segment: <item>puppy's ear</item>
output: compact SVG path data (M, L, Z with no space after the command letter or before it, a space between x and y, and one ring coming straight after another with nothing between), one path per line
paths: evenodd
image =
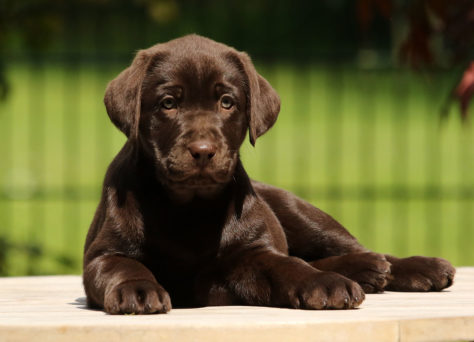
M128 68L124 70L114 79L109 83L106 89L104 100L107 112L112 122L129 138L137 136L141 107L141 100L142 86L145 76L158 57L162 56L161 49L157 45L148 49L139 51L136 55L132 63Z
M246 79L247 93L247 117L249 125L249 136L251 144L254 146L257 138L264 134L267 130L271 128L277 119L280 109L280 98L268 81L258 74L250 58L246 53L239 52L229 54L230 57L242 70Z

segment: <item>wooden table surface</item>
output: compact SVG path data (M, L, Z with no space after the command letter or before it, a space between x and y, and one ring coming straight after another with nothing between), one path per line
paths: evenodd
M228 306L224 307L209 307L194 309L175 309L164 315L134 316L111 316L99 311L88 310L85 306L85 299L80 276L68 276L0 278L0 341L85 341L89 342L128 341L244 341L392 341L474 341L474 268L459 268L453 286L446 291L435 293L403 293L387 292L383 294L368 295L361 307L355 310L313 311L257 307Z

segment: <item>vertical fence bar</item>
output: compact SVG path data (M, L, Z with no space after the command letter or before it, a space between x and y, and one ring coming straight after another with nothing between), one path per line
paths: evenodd
M44 63L41 56L33 56L29 62L31 66L28 83L28 121L26 124L27 130L28 162L29 176L34 177L29 185L33 187L30 191L28 202L27 220L28 228L28 240L25 247L28 257L26 273L30 275L41 273L41 264L48 256L43 254L45 245L44 236L40 233L44 231L45 219L44 207L45 195L44 186L45 142L45 90Z
M327 86L329 90L330 97L327 101L328 105L326 109L329 113L326 113L327 127L325 134L326 139L331 142L326 145L326 164L325 166L327 174L326 178L327 182L325 192L325 197L329 199L328 206L328 210L331 215L337 218L343 218L343 207L340 202L342 197L340 191L341 191L340 182L342 143L342 129L344 122L344 117L342 114L342 105L346 89L345 90L343 79L343 67L338 64L331 65L331 73L328 75Z
M391 191L394 198L392 209L392 219L394 230L393 234L394 238L394 249L397 255L404 256L407 252L408 209L408 205L407 200L410 194L404 193L408 165L407 150L408 152L407 130L408 130L406 117L408 116L407 111L407 107L408 87L405 74L393 73L393 79L392 92L394 95L393 100L392 123L392 145L393 147L391 165L392 165L392 182Z
M423 125L425 133L425 139L424 156L419 156L424 158L424 194L423 198L424 202L424 207L425 225L423 233L424 245L424 252L430 255L440 255L442 248L442 231L441 222L443 222L443 197L444 193L441 187L441 170L440 135L435 133L438 113L437 106L433 104L438 102L433 100L437 98L437 88L439 75L432 75L436 79L431 78L432 83L427 85L423 98L423 104L425 112L423 118L427 123Z
M38 56L33 56L29 62L29 67L27 91L26 94L29 102L27 107L26 118L24 125L24 129L26 130L25 139L25 146L28 146L24 150L25 156L25 177L19 185L25 192L19 202L24 202L25 206L25 212L21 214L24 215L26 225L24 228L26 231L26 239L22 240L20 247L26 258L26 262L24 272L28 275L32 275L34 271L33 263L35 259L30 252L30 247L33 239L35 239L35 233L32 228L33 226L32 213L33 211L31 194L28 194L28 180L32 173L32 152L31 148L34 147L32 143L33 139L32 136L33 130L32 115L35 108L31 105L34 101L34 91L32 90L35 86L35 79L34 75L36 67L31 61L38 60Z
M375 187L375 172L374 143L375 137L374 135L375 121L378 115L374 113L375 102L373 97L379 94L373 88L374 79L371 71L356 71L357 81L360 87L357 92L361 100L358 101L359 107L357 111L357 120L359 120L358 130L359 158L359 180L358 189L356 193L358 203L357 220L360 231L365 244L371 248L375 248L374 244L376 240L374 226L375 204L378 193L373 193L369 190Z
M263 178L258 180L274 183L274 185L279 185L279 177L278 165L276 164L278 155L277 148L278 150L278 143L273 144L272 147L267 149L267 153L262 153L262 150L258 148L259 141L255 146L255 150L252 149L251 153L254 154L257 159L258 169L260 171ZM280 86L283 87L285 83L281 81L285 76L282 66L274 63L269 63L268 66L263 69L265 73L272 76L272 86L276 89L281 89ZM280 130L277 125L271 133L271 136L263 137L263 139L270 139L273 141L278 142L280 134ZM282 107L287 106L283 100L282 102ZM283 113L286 112L286 109L282 109Z
M6 190L8 184L3 184L3 182L7 183L7 180L2 180L2 187L0 194L0 245L0 276L9 275L11 272L8 267L11 261L12 239L12 232L14 231L13 222L13 205L10 194ZM0 113L0 122L5 125L2 131L2 141L4 145L4 155L2 156L3 166L5 169L5 178L7 178L10 171L9 169L13 164L12 149L14 143L12 134L14 122L13 117L13 112L14 108L10 92L10 97L9 102L0 104L2 110ZM9 70L13 70L13 73L18 72L19 63ZM8 64L12 63L9 59Z
M457 223L459 227L458 242L458 250L463 252L459 259L463 261L463 265L474 264L474 248L471 247L474 240L474 201L473 194L474 188L471 182L473 169L469 166L473 164L474 156L473 138L469 136L474 134L472 127L463 127L464 129L460 129L458 133L458 159L457 163L459 176L458 187L456 196L458 200L457 211Z
M311 164L309 158L314 158L314 151L316 127L315 126L314 115L311 111L312 107L311 97L313 97L312 70L315 66L311 64L305 63L298 68L297 79L293 90L298 96L295 106L299 117L294 122L298 125L294 131L294 139L297 143L292 154L294 158L293 162L295 166L293 175L294 179L293 183L300 191L299 195L308 200L314 196L314 189L312 186L310 171L311 173Z
M71 10L69 14L69 28L66 34L66 38L70 43L74 38L76 42L74 54L66 53L65 66L63 76L63 104L62 108L63 122L63 155L61 156L63 165L62 190L61 200L62 202L62 243L57 260L62 272L68 272L74 266L72 261L73 259L70 254L71 248L67 247L78 242L73 232L77 232L79 228L80 201L78 201L79 192L77 188L77 162L79 155L79 117L81 89L80 84L80 77L83 42L83 34L82 30L84 22L80 20L78 14Z
M88 123L93 126L88 128L92 131L91 138L94 142L95 149L91 153L91 165L90 165L97 177L93 185L98 196L100 193L100 185L104 176L103 166L105 161L109 161L112 153L112 133L114 129L113 125L107 118L107 114L103 100L105 90L105 86L99 86L95 81L94 86L97 97L98 104L94 119ZM120 63L116 52L111 48L116 45L115 37L106 30L104 36L96 35L93 42L95 66L94 71L101 76L101 81L105 83L111 81L116 76L113 72L117 70ZM102 26L105 21L105 26L112 26L113 18L114 13L103 13L103 17L95 22L95 31L100 32ZM108 46L112 52L106 53ZM122 24L127 28L127 21ZM104 121L110 125L103 126ZM92 216L89 221L92 222Z

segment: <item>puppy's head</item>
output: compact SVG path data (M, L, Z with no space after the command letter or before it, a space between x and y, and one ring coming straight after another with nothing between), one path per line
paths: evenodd
M196 35L190 35L138 52L132 64L108 85L104 99L108 114L112 121L136 146L144 151L154 162L158 177L165 186L175 192L192 192L203 195L215 193L231 180L238 158L238 151L248 129L250 140L252 144L273 125L279 112L280 102L278 95L265 79L257 73L247 55L227 46Z

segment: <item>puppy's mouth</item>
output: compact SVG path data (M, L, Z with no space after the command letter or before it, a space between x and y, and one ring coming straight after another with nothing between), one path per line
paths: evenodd
M206 168L202 169L198 168L190 170L181 170L169 167L167 169L167 178L170 184L174 186L191 188L214 187L221 186L229 182L231 178L231 169L230 167L218 170L210 170Z
M227 183L227 178L225 179L218 177L214 175L203 173L195 173L179 176L168 176L169 181L175 185L180 185L184 187L196 188L203 187L216 186Z

